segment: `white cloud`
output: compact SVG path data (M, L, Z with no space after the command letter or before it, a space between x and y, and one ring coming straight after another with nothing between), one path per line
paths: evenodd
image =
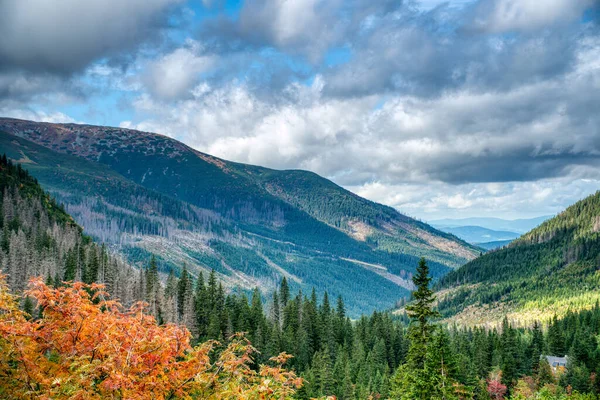
M434 98L399 95L388 95L382 105L379 95L336 98L324 96L325 78L318 76L311 86L290 83L281 96L261 97L244 85L233 82L228 85L212 87L205 82L191 89L191 97L171 102L145 94L136 101L137 119L122 125L168 134L202 151L228 159L276 168L300 168L312 170L375 200L396 206L410 214L425 215L446 212L450 214L478 210L482 213L514 213L516 209L529 214L553 213L566 204L558 199L571 202L597 188L600 177L600 128L600 116L581 108L581 94L585 93L584 105L589 108L600 103L600 81L590 53L596 54L600 41L581 44L577 58L579 62L570 73L560 78L523 85L504 92L479 92L466 89L450 91ZM593 184L584 184L582 178Z
M491 0L485 0L480 2L479 13L475 24L484 29L491 32L524 31L532 31L539 29L558 23L567 23L579 18L584 10L593 5L594 0Z
M239 23L240 34L258 40L264 40L279 48L288 49L296 49L313 60L318 59L328 46L340 38L340 28L335 25L340 22L339 17L336 13L344 2L340 0L259 0L246 2L241 12Z
M188 93L191 89L195 87L200 75L210 70L216 63L218 57L211 55L203 55L199 42L188 40L185 47L177 48L176 50L148 63L145 74L142 79L152 94L161 98L168 99L176 99Z
M442 218L459 218L469 216L475 216L509 218L527 218L536 216L557 214L570 205L600 189L600 179L581 179L560 178L534 182L515 182L488 184L475 184L453 185L431 182L417 184L385 185L377 182L348 188L362 196L397 208L404 213L427 221Z
M416 0L418 7L425 10L429 10L438 6L447 4L452 7L463 7L467 5L476 1L477 0Z
M82 123L84 122L77 121L69 116L63 113L59 112L54 112L50 113L42 111L26 110L20 109L16 110L12 109L6 109L0 108L0 112L3 117L14 118L19 119L30 120L39 122L62 123Z

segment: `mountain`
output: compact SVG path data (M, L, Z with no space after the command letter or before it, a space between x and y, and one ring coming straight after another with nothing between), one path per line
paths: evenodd
M453 228L467 226L477 226L491 230L515 232L520 234L525 233L539 225L548 219L552 218L552 216L541 216L536 218L511 220L496 218L474 218L452 219L442 219L429 221L429 224L439 229L446 228Z
M474 258L481 250L455 237L399 213L395 209L366 200L313 173L297 170L279 171L227 161L202 153L166 136L126 129L84 125L40 123L0 118L0 152L21 163L62 203L89 235L108 244L134 264L146 263L153 253L161 271L179 271L184 263L193 274L214 269L226 286L247 290L257 286L266 293L272 290L285 275L294 289L328 291L331 296L344 295L351 315L389 307L412 288L410 278L421 256L428 258L434 276L438 277Z
M500 240L498 241L493 241L489 242L477 243L477 246L487 250L492 250L500 248L506 246L512 242L512 240Z
M576 203L555 217L548 220L502 249L490 252L472 261L445 276L439 283L439 308L444 316L458 322L471 325L475 324L498 323L506 313L508 318L524 324L536 320L548 320L554 315L563 315L569 310L588 309L600 300L600 282L598 272L600 264L600 192Z
M460 226L456 227L438 228L441 230L454 235L470 243L478 245L481 243L486 243L500 241L509 241L517 238L521 235L515 232L505 231L498 231L485 228L478 226Z

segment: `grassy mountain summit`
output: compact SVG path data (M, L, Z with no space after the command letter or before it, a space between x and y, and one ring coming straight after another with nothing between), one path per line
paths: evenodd
M444 316L469 324L498 322L506 312L509 318L526 323L535 319L545 320L556 314L561 315L570 310L591 308L600 298L600 275L598 271L600 264L600 192L576 203L557 216L548 220L502 249L485 254L444 277L439 284L441 298L439 306Z
M258 286L267 291L271 291L284 275L294 287L345 296L349 312L355 315L391 305L411 289L410 277L421 255L430 260L432 272L437 278L473 258L480 250L459 239L401 214L394 209L364 199L315 174L304 171L279 171L227 161L202 153L166 136L126 129L84 125L40 123L0 118L0 150L21 163L59 200L90 235L112 244L132 262L146 260L154 253L162 270L177 269L185 262L192 272L214 269L228 286L246 289Z

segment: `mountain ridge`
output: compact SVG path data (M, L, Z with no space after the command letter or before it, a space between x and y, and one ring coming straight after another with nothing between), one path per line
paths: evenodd
M519 237L519 233L508 231L501 231L493 230L479 226L460 226L456 227L440 228L444 231L452 234L470 243L477 245L480 243L485 243L499 241L513 240Z
M506 219L490 217L475 217L452 219L429 220L428 223L437 228L469 226L480 226L486 229L512 231L522 234L527 232L536 227L546 220L552 218L554 215L546 215L532 218Z
M40 123L10 119L0 119L0 131L5 132L0 151L7 150L12 158L24 158L38 164L27 164L34 174L64 202L75 217L86 221L82 225L97 228L95 234L122 247L132 262L148 257L150 253L169 254L170 259L158 259L165 271L184 261L192 265L192 272L214 268L233 286L240 284L248 289L254 285L267 290L275 285L283 271L295 277L298 288L316 286L320 292L341 282L340 289L331 293L352 292L358 298L349 307L356 313L382 307L407 294L408 283L418 257L425 256L432 261L432 271L438 277L474 257L479 250L456 238L403 215L391 208L364 199L313 173L297 170L280 171L227 161L195 150L166 136L124 129L88 125ZM390 275L383 276L370 269L369 264L384 265ZM367 291L376 287L390 298L383 301ZM357 283L366 279L373 282L359 289ZM70 170L55 167L61 163L72 166ZM354 276L354 282L344 275Z
M451 272L439 282L440 296L439 307L445 318L469 325L499 323L504 314L518 323L527 324L537 320L547 321L555 315L562 316L570 310L590 309L600 298L598 291L600 283L600 192L581 200L504 247L490 252Z

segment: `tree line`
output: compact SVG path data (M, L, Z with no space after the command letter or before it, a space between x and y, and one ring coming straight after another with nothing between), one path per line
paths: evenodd
M559 399L565 396L591 398L600 392L600 384L596 378L600 364L597 334L600 330L600 306L553 320L546 328L537 323L529 328L516 328L507 320L497 329L447 327L435 324L438 315L433 306L434 301L429 266L422 259L413 278L416 289L404 316L380 311L353 321L348 317L343 297L330 299L326 291L322 296L293 289L284 277L268 300L257 288L251 293L228 293L213 271L207 275L192 276L184 266L178 275L173 271L164 278L154 258L143 268L137 271L123 263L86 237L63 209L41 190L34 179L18 166L14 166L3 157L0 161L0 186L2 190L2 227L0 261L13 293L22 294L19 305L33 322L45 320L45 308L36 297L25 291L24 284L30 276L44 276L44 287L56 294L70 289L73 281L86 285L101 282L112 296L130 304L142 299L159 326L185 325L189 329L191 342L200 344L214 339L226 344L237 332L244 332L256 350L245 365L255 373L272 358L283 352L293 355L287 364L305 381L293 396L301 400L334 394L339 399L389 398L394 399L469 399L536 398ZM568 356L567 368L553 370L546 360L547 355Z

